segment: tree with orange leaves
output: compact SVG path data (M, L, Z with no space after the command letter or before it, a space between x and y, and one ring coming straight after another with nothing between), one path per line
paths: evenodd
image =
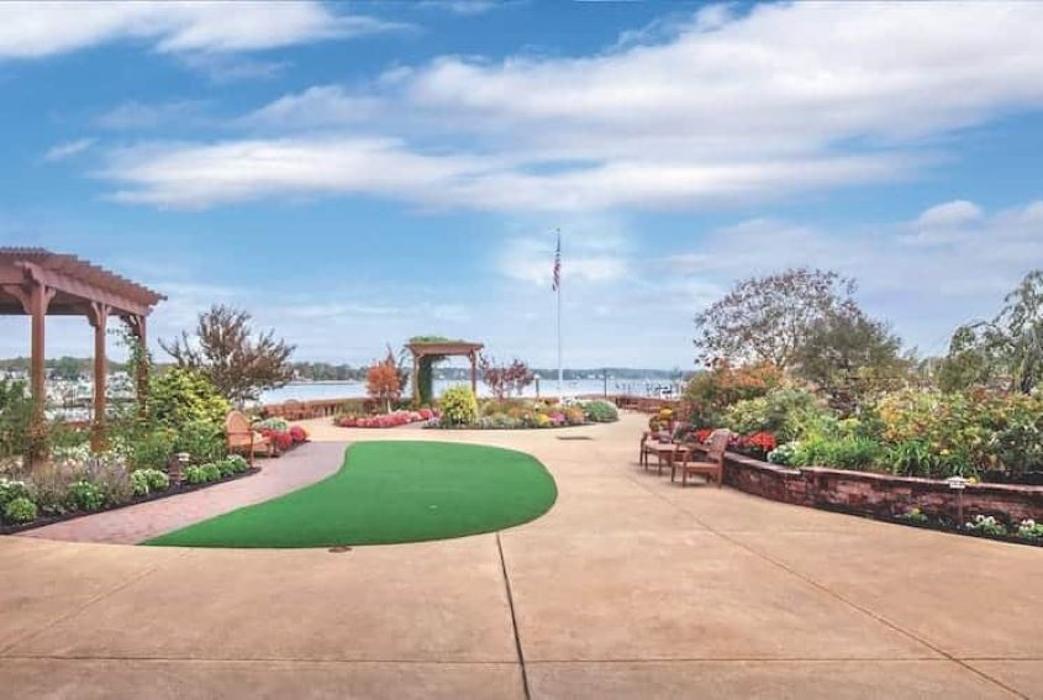
M391 408L391 402L399 400L402 390L397 363L389 348L388 355L385 359L374 364L367 370L367 393L371 398L384 401L390 414Z

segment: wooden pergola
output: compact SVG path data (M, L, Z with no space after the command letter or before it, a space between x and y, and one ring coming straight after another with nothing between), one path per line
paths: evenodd
M104 444L107 376L106 343L107 320L111 316L122 318L143 346L146 341L146 319L156 304L167 297L72 255L54 253L40 248L18 248L0 247L0 315L31 315L31 385L34 419L43 420L46 399L45 342L45 316L50 315L84 315L94 329L94 375L92 444L97 448ZM142 365L136 378L138 394L142 397L147 390L147 368Z
M421 361L424 357L463 356L469 359L471 367L471 387L473 392L477 392L477 356L484 346L480 343L461 341L437 341L433 342L410 342L406 346L413 356L412 382L414 402L419 400L419 373Z

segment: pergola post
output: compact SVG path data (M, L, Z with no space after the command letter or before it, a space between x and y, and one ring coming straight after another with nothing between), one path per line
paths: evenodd
M94 342L93 405L94 417L91 443L93 451L98 452L104 450L106 439L106 403L107 369L106 338L107 321L110 309L105 303L92 302L88 308L88 319L94 330Z
M41 283L34 281L29 292L29 312L31 316L31 390L33 401L33 420L43 422L46 404L45 332L46 328L46 317L49 305L55 294L55 290L49 289Z
M410 348L413 358L412 376L413 398L413 403L414 407L419 407L420 403L419 380L419 372L420 354L414 349Z
M471 366L471 388L473 394L477 395L477 384L476 361L476 353L473 351L469 353L469 357Z
M141 355L135 369L136 373L135 382L139 416L143 418L147 415L147 403L149 383L149 369L148 365L146 316L135 316L127 316L127 322L133 335L139 343Z

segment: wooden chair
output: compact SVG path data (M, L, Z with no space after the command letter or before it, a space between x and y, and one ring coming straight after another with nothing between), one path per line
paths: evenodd
M680 461L675 460L671 467L671 479L673 483L677 471L681 472L682 479L681 484L684 488L687 484L687 478L689 474L704 476L708 482L715 482L718 488L722 487L724 467L724 456L732 434L726 429L719 429L711 433L707 442L707 456L706 461L688 461L689 456L694 452L690 450L683 453Z
M247 455L249 464L253 466L254 459L256 452L262 452L270 457L276 455L275 447L269 439L251 428L249 419L239 411L233 411L228 414L225 424L227 437L228 452L239 452Z

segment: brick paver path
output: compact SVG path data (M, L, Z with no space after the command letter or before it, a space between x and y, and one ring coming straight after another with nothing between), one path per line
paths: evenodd
M323 442L307 443L276 459L257 458L256 464L262 468L260 473L233 481L180 495L83 517L24 532L22 536L56 540L134 544L205 519L248 505L264 501L317 481L334 472L341 466L347 442Z

